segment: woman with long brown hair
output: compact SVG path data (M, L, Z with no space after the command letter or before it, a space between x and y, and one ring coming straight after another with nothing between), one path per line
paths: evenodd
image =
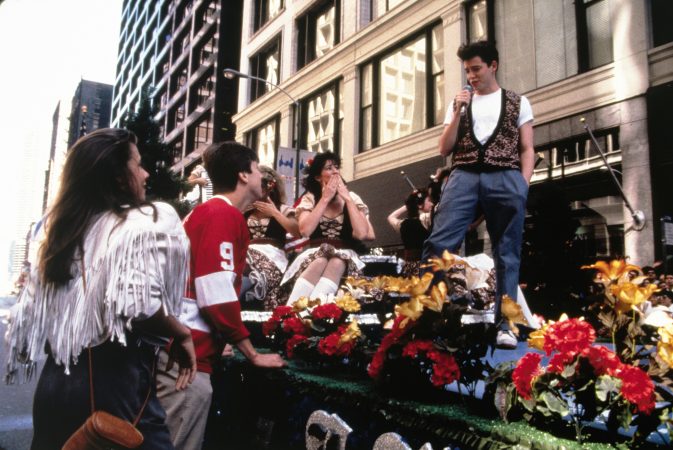
M80 138L69 151L63 173L60 191L44 222L45 238L40 249L38 262L10 320L8 380L13 381L22 373L30 375L45 350L47 358L36 389L33 408L33 449L61 449L65 441L83 424L94 407L131 422L142 410L137 427L144 436L143 449L172 449L162 410L157 400L153 374L157 348L172 337L171 353L181 369L175 387L182 390L191 382L197 369L190 331L177 320L187 275L189 244L177 214L169 204L145 202L145 182L149 174L143 169L134 134L124 129L102 129Z

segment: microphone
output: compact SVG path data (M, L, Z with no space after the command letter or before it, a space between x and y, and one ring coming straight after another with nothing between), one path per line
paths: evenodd
M463 90L467 90L472 96L473 91L473 87L468 83L463 88ZM465 114L466 112L466 106L467 105L463 104L460 109L460 114L461 116Z

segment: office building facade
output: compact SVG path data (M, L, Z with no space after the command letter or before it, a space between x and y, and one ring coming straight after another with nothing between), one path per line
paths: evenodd
M78 85L72 100L70 114L70 122L68 142L68 149L82 136L90 132L100 128L106 128L110 126L112 93L113 88L112 85L82 79Z
M225 1L213 0L151 0L147 1L125 0L123 6L117 69L112 106L113 126L120 126L126 116L137 109L144 93L150 95L157 107L156 119L160 124L164 140L174 151L172 169L178 173L187 170L199 160L201 152L214 140L235 138L231 119L237 96L237 86L223 86L221 72L224 67L237 67L239 56L242 0Z
M503 87L528 96L535 115L536 166L529 194L528 223L550 220L546 206L556 201L574 224L570 240L583 259L625 256L633 263L646 264L662 257L659 218L673 212L673 200L669 199L672 160L670 114L666 114L673 84L673 36L667 24L672 18L671 3L660 0L474 0L470 1L444 0L257 0L244 3L240 71L279 85L301 105L297 109L284 93L265 84L241 79L236 123L238 139L250 143L265 162L274 163L280 147L339 152L343 160L342 172L352 188L369 204L379 246L394 246L400 240L384 218L402 203L409 189L399 172L403 169L417 185L425 185L436 168L448 163L437 152L446 107L465 81L462 65L455 54L460 43L484 39L495 40L500 52L499 82ZM637 224L580 119L591 127L632 208L644 213L645 225ZM476 251L489 249L484 226L470 245Z

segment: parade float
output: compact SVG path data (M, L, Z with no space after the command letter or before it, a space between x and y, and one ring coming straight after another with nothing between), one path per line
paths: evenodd
M390 276L347 278L334 298L304 299L270 312L249 312L245 315L258 343L283 354L290 362L284 371L260 371L237 357L229 359L214 377L216 389L209 433L211 442L226 438L233 448L308 449L328 448L343 449L474 449L668 448L671 444L672 414L673 322L670 312L647 301L657 288L644 286L641 269L621 261L599 262L585 268L596 273L596 285L602 288L604 296L592 319L565 316L537 323L520 299L503 298L502 315L525 341L514 351L494 350L493 283L491 271L448 253L428 262L424 276L407 278Z

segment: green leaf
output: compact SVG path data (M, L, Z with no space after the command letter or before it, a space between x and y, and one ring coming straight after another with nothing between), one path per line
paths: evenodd
M618 395L622 384L620 379L607 375L603 375L598 378L596 382L596 395L598 399L602 402L606 402L610 398L612 394Z
M575 360L575 362L571 364L565 366L565 367L561 374L564 378L568 379L574 376L575 376L578 362L578 360Z
M534 413L536 405L536 400L533 398L529 399L525 399L519 396L519 400L526 410L527 410Z
M556 395L548 391L547 391L540 394L539 398L543 401L549 410L560 415L561 417L566 416L569 412L569 408L567 404L563 399Z

